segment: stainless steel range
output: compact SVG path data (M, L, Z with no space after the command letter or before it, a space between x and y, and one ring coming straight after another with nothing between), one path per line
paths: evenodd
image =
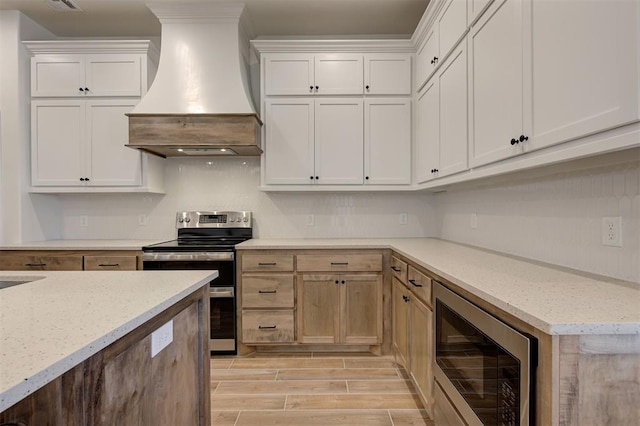
M210 349L212 354L235 354L237 350L236 321L236 288L235 245L252 238L252 213L245 211L197 211L193 212L177 212L176 217L177 239L147 246L142 248L143 270L218 270L220 276L210 283L210 296L211 330Z

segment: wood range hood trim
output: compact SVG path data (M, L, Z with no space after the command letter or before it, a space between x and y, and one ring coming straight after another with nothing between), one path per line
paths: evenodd
M129 113L129 142L125 146L162 157L183 157L229 155L228 153L208 153L207 150L216 151L222 149L234 151L237 156L258 156L262 154L261 143L261 127L263 123L256 113L234 114L230 113L218 114L196 113L192 114L178 113ZM202 152L196 155L188 152Z

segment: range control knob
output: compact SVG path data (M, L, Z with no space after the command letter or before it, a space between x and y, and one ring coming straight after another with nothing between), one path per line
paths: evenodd
M243 220L243 222L248 222L248 218L246 217L244 217Z
M179 223L183 223L184 221L184 219L183 218L179 218L178 221Z
M188 223L192 220L188 217L184 219L184 222Z

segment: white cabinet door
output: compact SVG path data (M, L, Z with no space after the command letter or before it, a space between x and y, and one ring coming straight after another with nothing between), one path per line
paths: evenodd
M636 1L608 1L531 1L533 26L532 49L533 58L532 93L532 131L524 149L533 150L580 137L638 120L638 59L639 43L638 20L640 3Z
M430 29L429 29L425 38L419 47L417 53L416 88L419 90L428 79L436 68L439 54L438 50L439 48L438 32L437 23L434 23Z
M418 95L416 110L415 167L415 177L417 183L422 183L432 179L436 176L434 170L438 168L439 158L439 104L439 91L437 78L431 78L426 85Z
M364 58L364 76L365 94L370 95L411 95L411 55L407 54L366 54Z
M437 176L441 177L462 171L467 169L468 125L467 115L468 111L467 93L467 58L466 41L465 39L446 61L438 72L439 88L439 135L440 139L439 150L439 164Z
M283 98L281 99L270 99L265 102L265 133L266 137L265 146L265 184L311 184L315 181L314 166L314 100L307 98Z
M439 56L438 63L442 62L461 39L466 32L467 28L467 0L447 0L438 16L438 22L437 26L439 34L438 38L439 42Z
M87 55L85 61L85 95L94 96L134 96L138 97L142 95L141 59L140 55L108 54L101 54L99 55Z
M36 56L32 58L31 91L31 97L113 96L141 96L143 91L142 84L142 71L141 56L133 54L106 54L88 55L76 54L74 55L56 55Z
M265 75L264 79L265 83L265 95L309 95L315 93L314 72L314 56L303 54L271 54L265 56L264 63Z
M31 58L31 97L37 97L84 96L85 76L84 55L77 55L36 56Z
M468 39L469 43L470 135L470 166L474 167L497 161L522 152L519 144L511 145L510 141L523 133L523 34L525 22L523 15L523 2L519 0L496 0L472 28Z
M142 171L142 161L140 152L123 146L128 142L128 119L125 114L131 112L137 102L128 101L99 100L86 102L87 128L88 143L85 160L87 161L90 178L88 185L93 186L132 186L141 185Z
M365 164L365 184L409 184L411 180L411 100L404 98L391 99L387 98L365 100L365 136L364 152Z
M325 185L340 184L363 184L363 100L355 98L326 98L324 99L316 99L315 108L315 167L316 183Z
M37 186L78 186L83 184L80 178L84 179L87 175L84 165L85 149L85 101L65 100L50 101L46 100L32 102L31 117L32 145L31 149L32 165L32 185Z
M363 94L363 59L362 55L348 54L323 54L315 56L314 70L315 82L315 93L321 95L336 95Z

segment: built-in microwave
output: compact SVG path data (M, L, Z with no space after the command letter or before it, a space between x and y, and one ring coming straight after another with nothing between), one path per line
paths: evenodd
M435 302L435 361L434 374L437 383L464 422L469 425L535 425L535 372L537 365L537 341L534 337L516 330L434 280L433 291Z

